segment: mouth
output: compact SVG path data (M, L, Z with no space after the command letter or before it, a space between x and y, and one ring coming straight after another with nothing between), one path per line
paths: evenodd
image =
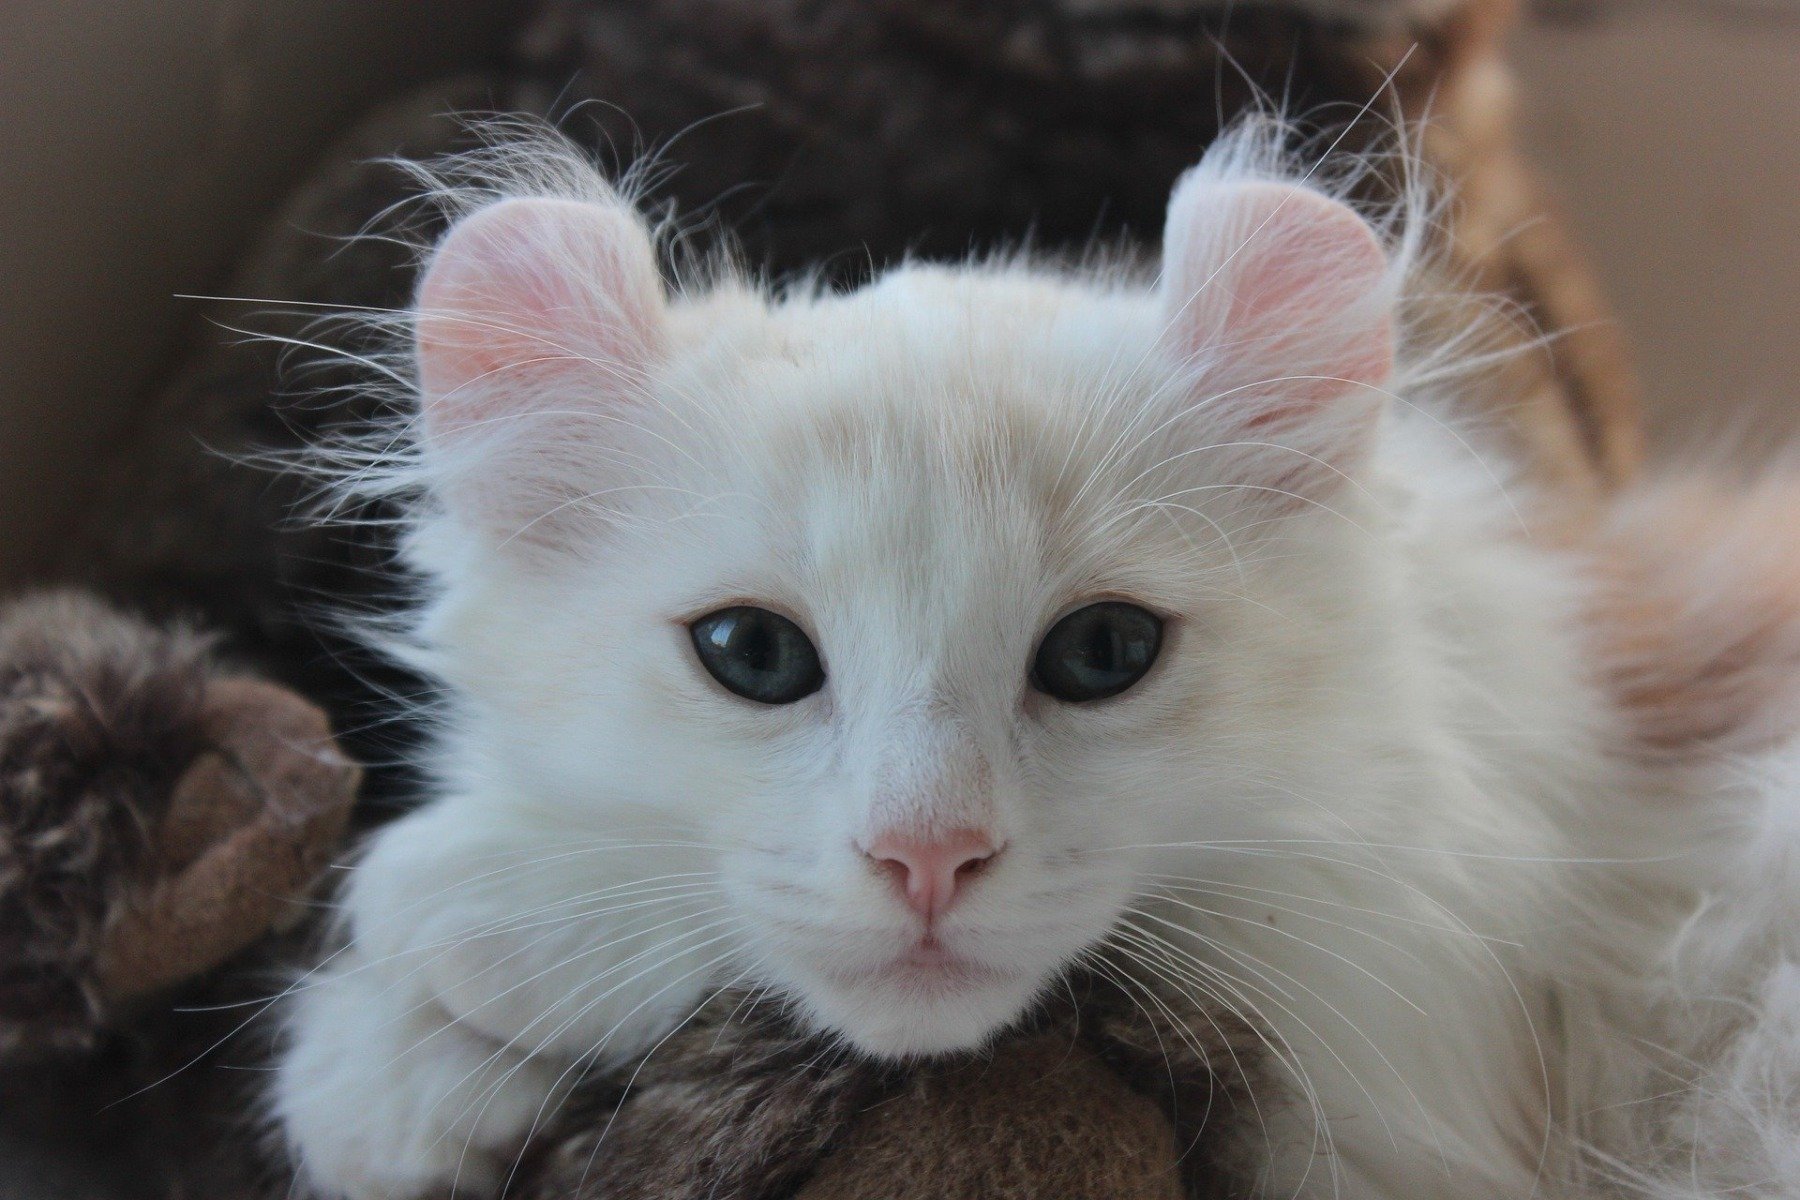
M958 954L947 948L933 935L927 934L886 965L874 971L875 978L945 989L981 986L998 982L1002 977L1001 973L975 960Z
M908 938L868 947L867 958L841 954L812 961L812 969L794 982L815 1024L841 1035L860 1050L877 1058L898 1060L974 1049L1020 1016L1029 1006L1044 982L1037 973L1004 961L998 964L961 938L915 932Z
M890 954L856 963L839 962L825 967L822 973L837 986L856 991L874 989L918 997L929 996L945 997L1002 983L1011 978L1011 973L1000 970L975 956L953 948L933 932L925 932Z

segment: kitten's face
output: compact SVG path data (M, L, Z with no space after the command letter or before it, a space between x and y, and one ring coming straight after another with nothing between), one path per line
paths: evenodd
M472 418L431 406L452 520L430 533L448 590L433 627L448 672L472 700L470 730L489 769L570 835L649 829L686 847L643 871L712 871L734 912L732 972L783 991L817 1021L871 1052L899 1056L975 1045L1015 1018L1073 960L1107 936L1179 842L1272 836L1288 830L1281 783L1326 733L1306 698L1357 686L1333 652L1355 605L1358 531L1316 505L1346 502L1336 484L1375 408L1305 382L1261 387L1268 376L1378 377L1386 365L1385 329L1357 331L1380 347L1300 370L1212 360L1194 338L1243 338L1248 317L1167 301L1218 273L1203 255L1158 296L1007 272L905 270L853 295L774 304L732 291L665 309L609 229L587 270L612 273L603 321L636 340L583 348L567 375L532 388L533 410L508 401L477 403ZM462 397L507 364L425 319L421 335L426 396ZM454 239L425 285L424 312L443 312L456 292ZM507 423L557 426L483 445L476 431ZM1318 217L1336 235L1373 242L1331 208ZM475 254L491 312L493 261ZM1379 251L1357 285L1374 290Z

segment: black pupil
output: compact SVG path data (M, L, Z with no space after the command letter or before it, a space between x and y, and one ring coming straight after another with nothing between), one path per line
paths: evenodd
M733 629L728 627L724 637L716 640L715 644L723 643L720 648L736 658L744 670L761 674L773 674L779 667L781 638L768 621L739 621Z
M1162 623L1153 613L1124 602L1101 602L1073 612L1054 625L1041 643L1033 671L1033 685L1050 696L1069 702L1084 702L1119 694L1134 685L1153 665L1160 646Z
M690 629L698 657L711 675L727 689L743 697L765 704L788 704L817 691L824 683L824 673L815 647L794 622L769 610L739 605L701 617Z

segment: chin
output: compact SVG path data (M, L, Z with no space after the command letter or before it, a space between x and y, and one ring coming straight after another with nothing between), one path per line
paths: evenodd
M814 1023L844 1038L861 1052L880 1059L905 1060L977 1049L1025 1015L1047 983L1048 973L1030 974L967 968L923 970L900 968L876 972L860 978L812 980L797 991Z

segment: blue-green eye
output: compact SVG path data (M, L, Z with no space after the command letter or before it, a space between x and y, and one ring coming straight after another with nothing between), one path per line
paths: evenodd
M1058 621L1045 635L1038 650L1031 674L1031 685L1043 693L1071 704L1115 696L1139 682L1158 658L1164 622L1149 611L1125 602L1107 601L1083 607Z
M816 649L796 623L774 612L751 606L734 606L701 617L689 627L699 661L720 684L733 693L759 703L774 705L793 703L821 689L826 677Z

